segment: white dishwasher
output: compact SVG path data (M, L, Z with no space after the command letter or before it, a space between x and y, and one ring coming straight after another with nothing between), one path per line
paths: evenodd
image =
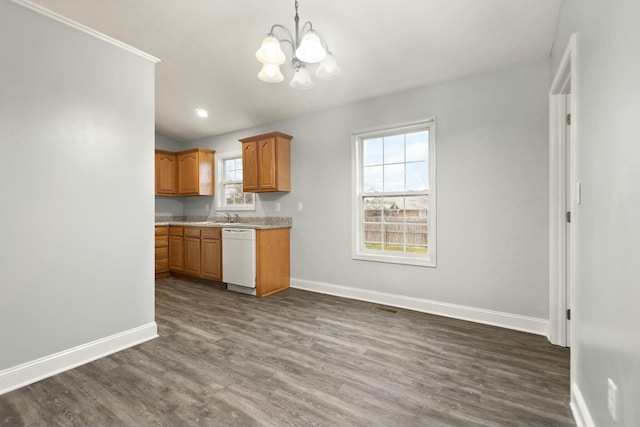
M255 229L244 229L222 228L222 262L223 282L227 283L227 289L252 295L256 295L256 233Z

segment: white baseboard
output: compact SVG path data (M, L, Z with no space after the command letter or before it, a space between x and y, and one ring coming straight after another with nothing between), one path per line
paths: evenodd
M10 368L0 371L0 395L92 361L158 337L156 322L148 324L66 350Z
M549 325L548 320L489 310L417 298L343 286L297 279L290 279L290 286L294 288L343 297L396 307L469 321L547 336Z
M571 386L571 400L570 405L577 427L595 427L595 424L591 416L585 401L577 383L573 383Z

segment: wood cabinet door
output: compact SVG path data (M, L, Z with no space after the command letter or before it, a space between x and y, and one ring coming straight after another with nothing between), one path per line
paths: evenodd
M200 238L196 238L186 237L184 240L184 273L196 276L200 276L201 272L201 263L200 242Z
M242 144L243 152L242 151L243 169L243 192L256 192L258 189L258 163L257 142L247 142Z
M185 153L179 154L178 159L178 194L199 194L199 173L198 152L189 152Z
M277 186L276 177L276 144L275 137L258 141L258 187L260 191L276 190Z
M176 157L173 153L157 152L155 153L156 183L156 195L175 195L176 193L175 181L176 169Z
M169 238L169 268L171 271L184 272L184 240L182 236L171 235Z
M257 230L256 235L256 296L262 297L290 287L290 228L277 229Z
M222 275L221 240L215 239L202 239L202 277L208 279L220 281L222 280Z

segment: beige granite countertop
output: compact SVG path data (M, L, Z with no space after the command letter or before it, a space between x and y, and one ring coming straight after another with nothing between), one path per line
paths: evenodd
M197 217L193 218L185 217L172 218L160 217L156 217L155 226L177 226L207 228L232 228L255 229L267 229L292 228L292 222L290 217L259 217L251 218L241 217L239 222L223 222L218 218L207 218Z

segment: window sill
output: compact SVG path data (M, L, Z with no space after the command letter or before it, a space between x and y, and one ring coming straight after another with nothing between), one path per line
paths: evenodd
M436 268L435 258L433 256L425 258L415 257L400 256L363 253L356 253L352 255L352 259L356 260L388 263Z

